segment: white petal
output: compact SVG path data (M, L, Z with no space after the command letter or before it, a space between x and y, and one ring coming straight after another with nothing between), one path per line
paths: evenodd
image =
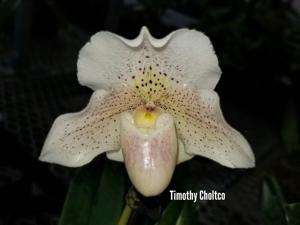
M244 137L237 131L230 127L224 119L220 108L219 99L217 93L211 90L201 90L196 94L186 90L177 90L176 92L170 93L168 97L161 100L160 107L174 116L178 135L184 144L185 150L188 154L191 154L203 156L213 160L225 166L233 168L247 168L255 166L255 158L250 146Z
M183 143L179 138L178 140L178 157L177 164L179 164L183 162L187 161L193 158L194 156L194 154L188 154L185 150L185 148Z
M194 156L195 155L186 153L183 142L179 139L178 140L178 155L177 164L179 164L183 162L187 161L193 158ZM116 151L110 151L106 153L108 159L120 162L124 162L124 160L123 156L122 151L118 150L114 150Z
M202 33L195 30L181 29L173 32L161 39L157 39L151 36L148 30L144 26L137 38L130 40L109 32L100 32L91 37L91 40L80 51L78 62L78 78L80 83L90 87L95 90L98 89L109 89L120 84L128 84L132 77L142 75L142 70L146 70L144 74L147 74L147 69L152 68L156 71L167 75L171 83L182 85L189 85L194 88L213 89L217 83L220 77L221 71L218 65L218 61L209 39Z
M45 142L40 156L40 160L63 165L73 167L81 166L89 162L98 155L106 151L119 150L120 148L120 114L124 111L131 111L140 104L140 99L131 92L127 90L116 91L110 94L103 90L96 90L92 96L89 104L84 110L78 113L70 113L59 116L54 122Z
M186 153L184 146L184 145L180 139L178 139L178 155L177 164L179 164L183 162L187 161L193 158L194 156L195 155ZM110 151L106 153L108 159L120 162L124 162L124 160L122 152L123 151L117 150L113 151Z
M214 89L220 78L221 74L221 70L218 64L218 60L211 43L208 37L201 32L193 30L182 29L173 34L165 49L162 53L168 61L171 67L175 68L175 71L170 70L170 75L180 83L184 85L188 85L196 89Z
M136 189L145 196L154 196L160 194L169 184L175 168L177 160L177 138L173 118L168 114L161 114L158 118L156 128L152 129L150 128L143 130L135 127L132 115L128 113L123 113L121 120L121 138L122 148L126 169L131 180Z
M123 153L122 155L122 150L118 149L119 150L110 151L106 152L106 155L108 159L120 162L124 162Z

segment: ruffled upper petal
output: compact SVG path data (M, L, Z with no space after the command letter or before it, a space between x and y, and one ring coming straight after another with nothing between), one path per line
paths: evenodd
M209 89L213 89L217 83L220 77L221 71L218 65L218 61L208 37L202 33L195 30L181 29L173 32L161 39L154 38L144 26L137 38L130 40L109 32L102 32L96 33L86 45L80 51L78 63L78 78L80 83L90 87L95 90L98 89L104 89L108 90L116 85L129 83L130 79L143 71L146 73L149 68L155 68L157 72L164 74L175 84L182 85L188 85L194 88Z
M189 154L203 156L213 160L225 166L233 168L247 168L255 166L255 160L254 155L250 146L244 137L237 131L227 124L223 116L220 107L219 99L217 93L212 90L200 90L197 94L185 89L180 90L173 90L168 97L160 100L160 104L163 109L173 115L175 119L176 127L178 134L184 145L185 152Z
M72 113L61 115L55 120L45 142L40 156L40 160L54 163L66 166L75 167L81 166L91 161L96 156L106 151L119 150L120 148L120 113L133 110L141 104L141 99L128 89L124 89L110 93L103 90L98 90L94 92L88 105L84 110L78 113Z

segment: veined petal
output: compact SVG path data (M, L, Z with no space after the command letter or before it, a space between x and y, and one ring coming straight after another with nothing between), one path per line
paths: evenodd
M72 167L76 167L81 166L91 161L96 156L106 151L119 150L120 148L120 113L127 111L131 111L141 104L140 99L132 92L123 88L122 90L116 91L109 93L103 90L98 90L94 92L88 105L84 110L78 113L72 113L61 115L55 120L45 142L40 156L40 160L54 163Z
M178 144L178 155L177 164L179 164L188 160L192 159L194 156L194 154L189 154L185 151L183 142L179 139L177 140ZM106 153L108 159L121 162L124 162L124 160L123 156L122 151L117 150L115 151L110 151Z
M109 32L102 32L96 33L86 45L80 51L78 62L78 78L80 83L90 87L95 90L98 89L104 89L108 90L115 85L130 83L132 77L146 75L148 71L153 69L156 73L164 74L170 82L176 85L188 85L194 88L209 89L213 89L217 83L220 77L221 71L218 65L218 60L208 37L202 33L195 30L184 29L180 29L171 33L167 36L161 39L154 38L144 26L137 38L130 40Z
M225 166L233 168L247 168L255 166L255 162L254 155L246 139L237 131L228 125L223 116L220 108L219 99L217 93L212 90L201 90L195 93L185 89L180 90L174 90L167 96L169 97L160 100L160 107L169 113L173 115L175 119L178 136L182 141L184 145L184 149L188 154L204 156L217 162Z
M154 196L160 194L168 185L172 177L177 161L177 140L175 127L173 117L168 114L162 114L157 118L156 128L138 128L135 126L133 116L129 113L123 113L121 119L121 140L122 150L126 168L129 176L136 189L145 196Z

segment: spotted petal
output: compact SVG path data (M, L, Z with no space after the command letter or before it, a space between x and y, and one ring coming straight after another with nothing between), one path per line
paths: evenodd
M71 113L62 115L57 118L52 126L44 145L41 153L40 160L59 164L72 167L81 166L91 161L96 156L104 152L111 151L120 151L120 113L127 111L131 111L141 104L140 100L132 91L125 89L119 91L115 91L110 94L103 90L98 90L94 92L88 105L84 110L78 113Z
M255 161L253 153L246 139L237 131L228 125L223 116L220 107L219 99L217 93L212 90L200 90L197 94L186 89L182 89L180 90L174 90L165 98L160 100L161 107L166 111L172 114L175 118L176 127L179 137L184 145L184 150L187 154L204 156L217 162L225 166L233 168L245 168L254 167Z
M115 85L122 84L127 84L130 79L150 67L155 68L156 71L164 74L171 78L174 82L183 85L187 84L191 87L205 89L213 89L219 80L221 72L218 65L218 61L211 44L208 38L202 33L194 30L182 29L176 31L161 39L154 38L144 26L136 39L129 40L109 32L102 32L96 33L86 45L80 51L78 63L78 78L80 83L94 89L104 89L108 90Z

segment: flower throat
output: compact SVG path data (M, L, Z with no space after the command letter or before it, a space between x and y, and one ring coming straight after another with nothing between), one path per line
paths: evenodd
M159 70L158 66L149 65L149 66L140 67L137 74L132 76L131 79L132 79L131 84L133 88L138 94L145 102L147 107L155 107L155 102L161 98L167 93L167 89L169 88L171 79L168 76L168 74Z

